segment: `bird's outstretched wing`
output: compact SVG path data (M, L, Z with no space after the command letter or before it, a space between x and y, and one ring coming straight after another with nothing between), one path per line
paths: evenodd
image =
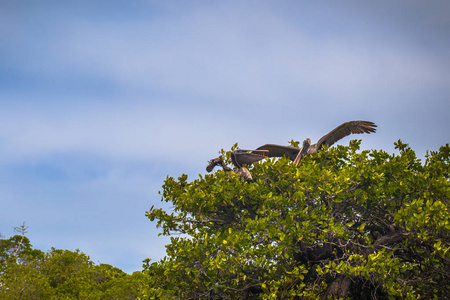
M325 145L330 146L339 140L351 134L358 134L375 132L377 126L375 123L368 121L357 120L355 121L349 121L344 123L340 125L324 136L318 141L317 146L317 150L321 148L321 147Z
M287 146L272 144L266 144L264 145L259 147L255 150L267 150L269 151L267 155L269 157L280 157L285 156L289 158L293 161L297 156L297 155L301 148L297 148L292 146Z
M266 150L249 150L237 149L239 150L235 150L231 153L231 157L233 164L237 167L242 167L243 163L249 165L253 163L268 157L267 155L268 151Z

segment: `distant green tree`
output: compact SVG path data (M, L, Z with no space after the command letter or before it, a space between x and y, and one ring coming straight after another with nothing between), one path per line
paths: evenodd
M144 299L148 288L148 278L140 272L136 272L130 275L119 269L106 264L95 265L87 255L78 250L74 251L54 249L46 253L32 248L28 239L23 235L17 235L9 239L0 239L0 257L2 258L0 278L0 299Z
M146 265L151 285L150 295L164 299L417 299L448 299L450 292L450 199L450 148L448 144L438 151L427 154L424 162L417 158L413 150L400 141L395 144L400 154L389 154L383 151L359 151L360 141L351 141L349 147L337 146L304 158L297 167L285 158L258 163L249 168L255 181L248 183L232 172L225 173L221 170L190 182L185 174L176 179L168 177L163 185L162 200L173 205L170 211L153 207L146 213L151 221L156 220L164 235L171 235L171 243L166 246L167 256L160 261Z
M15 261L24 259L26 257L41 257L45 254L41 251L36 249L33 249L28 238L26 237L27 229L24 222L23 225L14 228L15 232L21 235L15 235L8 239L3 239L0 234L0 274L2 270L1 268L6 265L6 262L11 260Z

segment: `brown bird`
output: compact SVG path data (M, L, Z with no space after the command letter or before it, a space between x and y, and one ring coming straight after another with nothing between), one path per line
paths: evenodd
M310 155L317 152L319 150L324 146L330 146L339 140L351 134L358 134L376 132L377 125L374 122L357 120L358 121L351 121L343 123L324 136L315 144L311 145L311 140L308 138L304 140L302 149L290 146L286 146L271 144L267 144L257 148L257 150L269 150L268 157L277 157L286 156L292 160L296 166L305 155Z
M251 173L249 171L244 165L250 165L253 163L268 157L267 154L269 150L247 150L239 149L231 152L231 158L233 165L237 168L233 169L225 165L222 158L219 157L214 159L210 160L208 165L206 168L207 171L210 172L214 169L215 166L221 166L225 172L233 170L237 174L238 174L247 181L251 181L252 179Z

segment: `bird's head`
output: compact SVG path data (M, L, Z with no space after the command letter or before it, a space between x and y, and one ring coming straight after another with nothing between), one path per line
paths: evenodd
M208 166L206 168L207 172L212 172L215 166L221 165L224 166L224 163L222 158L220 157L212 159L209 161L208 162Z
M303 143L303 148L308 147L311 145L311 140L312 139L308 138L304 140Z

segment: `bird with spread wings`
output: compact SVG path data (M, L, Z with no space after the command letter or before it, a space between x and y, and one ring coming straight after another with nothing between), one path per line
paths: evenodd
M349 121L342 124L337 127L324 136L315 144L311 145L311 139L308 138L304 140L302 148L272 144L266 144L257 148L256 150L268 150L268 157L280 157L285 156L289 158L297 165L305 155L310 155L317 152L319 150L324 146L330 146L339 140L351 134L359 134L376 132L377 125L375 123L368 121L357 120L355 121Z
M248 181L252 181L252 177L250 171L243 165L250 165L253 163L268 157L280 157L285 156L292 160L295 165L297 165L305 155L310 155L317 152L319 150L324 146L330 146L339 140L351 134L373 133L376 132L377 125L375 123L368 121L357 120L355 121L348 121L338 126L320 139L316 144L311 145L311 139L308 138L304 140L302 148L272 144L266 144L257 148L256 150L248 150L238 149L231 152L231 161L236 168L232 169L226 165L221 157L215 158L210 160L206 170L211 173L215 166L221 166L225 172L232 171L241 175L241 177Z

